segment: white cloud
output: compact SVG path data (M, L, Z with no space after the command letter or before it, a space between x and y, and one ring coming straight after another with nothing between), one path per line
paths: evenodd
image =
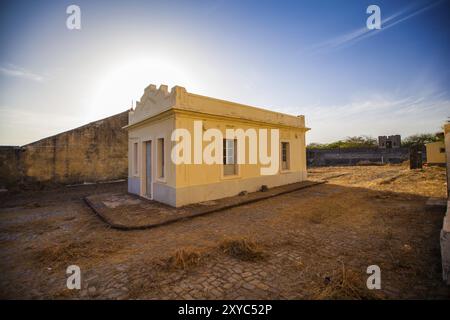
M308 142L330 142L350 136L369 135L375 137L379 135L400 134L404 137L408 135L419 133L430 133L437 132L450 115L450 100L437 93L429 95L405 96L377 95L364 99L358 99L342 105L315 106L311 108L304 108L306 116L307 126L313 128L308 134Z
M5 75L8 76L21 78L34 81L41 82L45 80L44 76L37 74L23 68L17 66L11 65L9 65L5 67L4 66L0 66L0 73Z
M378 30L369 30L366 26L313 45L308 48L303 52L313 54L331 51L350 46L364 39L371 37L384 31L400 23L410 19L442 3L442 0L440 0L419 8L416 6L409 6L391 15L386 18L382 18L382 28Z

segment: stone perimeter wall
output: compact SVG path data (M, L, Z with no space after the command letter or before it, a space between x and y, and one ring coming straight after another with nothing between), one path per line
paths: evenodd
M359 163L369 162L374 163L400 163L409 159L409 148L401 148L383 149L376 147L372 148L353 148L331 149L307 149L307 163L308 167L319 166L337 166L356 165Z
M128 147L127 131L121 128L128 124L128 110L115 115L29 144L21 147L13 146L0 146L0 188L13 189L17 187L29 186L37 184L72 184L90 182L106 181L126 178L128 171L128 161L127 157Z

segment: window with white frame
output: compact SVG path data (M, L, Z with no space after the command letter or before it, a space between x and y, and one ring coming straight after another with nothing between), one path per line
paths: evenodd
M235 175L237 174L237 140L229 139L224 139L223 142L223 172L224 176Z
M282 170L289 170L290 168L290 147L289 142L283 142L281 143L282 149Z

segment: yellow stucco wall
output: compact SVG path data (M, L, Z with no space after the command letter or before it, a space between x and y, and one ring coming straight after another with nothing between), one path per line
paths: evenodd
M278 174L262 176L260 172L261 167L268 167L265 165L248 163L249 143L247 138L245 144L247 162L243 164L238 164L237 175L224 176L222 164L203 165L195 164L181 164L176 166L177 205L182 205L188 203L218 199L224 197L237 195L240 191L255 192L264 184L270 187L301 181L306 179L305 129L263 124L255 122L224 119L219 119L215 117L180 114L176 114L176 128L185 128L193 132L194 121L201 120L205 130L212 128L219 129L225 137L226 128L246 130L252 128L256 130L263 129L280 129L280 142L290 142L290 170L281 170L281 145L280 149ZM204 147L210 142L203 142ZM193 153L194 146L192 144L191 149ZM270 145L270 138L268 144Z
M225 129L241 129L246 130L252 128L258 132L259 129L280 129L280 141L290 142L290 171L306 171L304 130L300 129L265 125L259 123L245 122L236 120L218 119L206 116L201 117L193 115L177 114L176 119L176 128L186 128L192 132L194 129L194 121L202 121L205 130L211 128L215 128L220 130L225 137ZM261 167L267 167L266 165L245 163L238 165L238 175L230 177L223 177L222 171L223 168L221 164L204 165L188 164L190 165L182 164L177 166L177 187L181 187L213 183L228 179L242 179L246 178L259 177ZM249 153L248 139L246 139L246 159L249 158L248 151ZM203 142L204 148L210 142ZM192 144L191 148L194 153L194 147ZM270 145L270 138L267 143Z
M445 146L444 141L436 141L438 142L434 142L426 144L427 162L427 163L434 164L445 164L446 162Z
M129 133L129 182L134 183L134 192L139 183L138 194L145 196L145 179L144 172L145 168L144 141L164 136L165 140L166 177L165 181L155 181L155 191L153 199L176 206L237 195L241 191L253 192L257 190L264 184L270 187L306 180L306 161L305 132L309 129L305 128L304 116L293 116L213 98L188 93L184 88L175 87L169 92L164 85L158 89L154 86L148 86L135 110L130 112L128 129ZM183 164L175 165L170 159L171 150L175 143L170 140L173 129L180 128L187 129L193 137L194 127L194 121L202 121L204 131L208 129L219 129L225 137L225 129L279 129L280 137L280 142L290 142L290 170L281 170L281 160L277 174L264 176L260 171L262 164L238 164L238 174L231 176L223 176L223 164ZM133 155L132 145L136 140L139 144L139 172L135 175L133 171ZM153 144L153 163L156 163L156 144ZM246 140L246 159L248 159L248 140ZM192 155L194 152L194 142L191 146ZM203 148L209 143L203 141Z

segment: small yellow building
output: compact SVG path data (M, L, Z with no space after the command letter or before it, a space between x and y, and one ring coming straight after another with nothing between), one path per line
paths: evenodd
M169 92L167 86L162 85L158 88L154 85L149 85L135 108L129 112L129 124L125 127L128 131L129 143L129 166L128 191L132 193L177 207L189 204L238 195L242 191L253 192L258 190L264 185L272 187L306 180L306 159L305 136L306 129L304 116L293 116L195 94L187 92L183 87L176 86Z
M432 164L445 165L446 161L445 146L444 141L438 141L434 142L428 143L424 146L426 146L427 164Z

